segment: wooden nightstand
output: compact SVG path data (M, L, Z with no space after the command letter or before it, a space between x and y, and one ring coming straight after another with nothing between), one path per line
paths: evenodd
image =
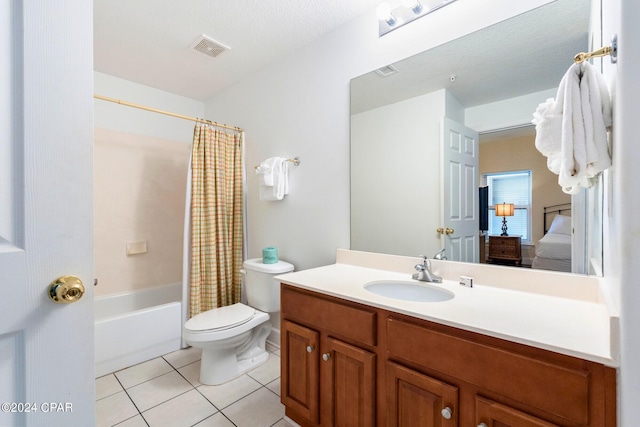
M521 249L521 236L507 236L491 235L489 238L489 254L488 256L489 262L502 261L510 261L515 262L516 267L520 265L522 260Z

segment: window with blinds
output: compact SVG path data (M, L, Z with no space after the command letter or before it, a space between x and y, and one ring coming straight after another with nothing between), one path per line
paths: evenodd
M523 243L530 243L531 239L531 198L532 200L531 170L524 171L484 174L483 177L485 182L488 187L489 223L489 229L488 231L490 235L500 235L502 232L502 225L503 217L499 217L495 215L495 205L505 203L514 203L514 216L506 217L508 230L508 235L520 235L522 239Z

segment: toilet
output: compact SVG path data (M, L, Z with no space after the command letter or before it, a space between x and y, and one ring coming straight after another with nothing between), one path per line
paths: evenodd
M200 383L217 386L267 362L269 355L265 348L266 339L271 332L270 313L280 312L280 285L272 278L277 275L293 271L295 266L283 261L272 264L264 264L260 258L246 260L243 264L245 277L245 289L248 305L239 303L206 311L193 317L186 322L183 328L183 340L191 346L202 349L200 376Z

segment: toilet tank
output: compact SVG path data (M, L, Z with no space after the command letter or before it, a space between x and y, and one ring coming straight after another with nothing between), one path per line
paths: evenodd
M262 258L248 259L243 263L245 275L245 288L248 305L259 310L272 313L280 311L280 284L273 278L277 275L293 271L294 267L292 264L282 261L272 264L263 264Z

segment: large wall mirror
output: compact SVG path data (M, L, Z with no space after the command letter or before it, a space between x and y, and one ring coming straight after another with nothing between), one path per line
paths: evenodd
M410 256L423 254L431 257L443 248L448 259L469 262L487 262L585 274L602 274L602 182L573 196L563 193L554 174L548 171L545 158L535 149L535 129L530 122L538 104L555 97L558 84L571 64L574 55L601 43L598 31L592 31L591 15L595 17L590 0L559 0L351 80L351 249ZM513 204L512 216L496 216L495 204ZM515 251L517 243L519 259L498 256L496 250ZM505 219L509 239L500 236ZM464 158L450 157L453 146Z

